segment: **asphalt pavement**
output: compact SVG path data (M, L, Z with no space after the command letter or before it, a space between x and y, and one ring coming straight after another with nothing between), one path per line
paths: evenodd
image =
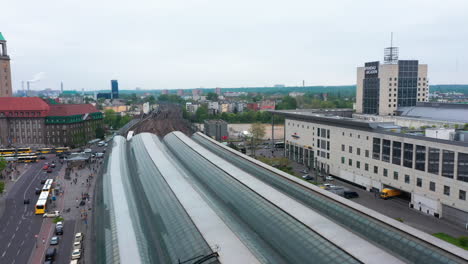
M41 188L40 180L46 178L54 178L60 168L59 163L52 173L47 173L42 170L42 166L46 161L50 162L55 155L47 155L48 160L41 160L37 163L25 165L28 167L20 176L2 199L5 199L5 207L0 222L1 231L0 236L0 263L21 263L19 264L27 263L38 239L34 237L40 230L44 218L35 215L35 204L37 201L38 195L35 194L35 188ZM24 204L24 199L30 199L30 204Z

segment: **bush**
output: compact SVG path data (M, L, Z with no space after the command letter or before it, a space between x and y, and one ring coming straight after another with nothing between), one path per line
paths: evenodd
M1 195L4 191L5 186L5 182L4 181L0 181L0 193Z
M404 222L402 218L398 217L394 219L396 220L403 223Z
M60 222L64 220L65 219L61 217L57 217L53 219L53 223L55 223Z
M468 237L464 236L460 237L459 238L459 244L464 247L468 247Z

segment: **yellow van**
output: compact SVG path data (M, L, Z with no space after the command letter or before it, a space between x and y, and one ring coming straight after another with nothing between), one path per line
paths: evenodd
M401 191L396 189L386 188L385 188L381 191L380 196L381 198L386 199L393 197L398 196L401 194Z

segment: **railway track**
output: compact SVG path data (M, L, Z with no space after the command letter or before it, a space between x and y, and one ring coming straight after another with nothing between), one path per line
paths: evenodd
M180 131L189 136L192 133L191 126L189 122L183 118L181 106L174 104L161 104L158 109L154 111L137 124L133 126L134 133L137 134L145 132L153 133L160 137L163 137L167 134L173 131Z

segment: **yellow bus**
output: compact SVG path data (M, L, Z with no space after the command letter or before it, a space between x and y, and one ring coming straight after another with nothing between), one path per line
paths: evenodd
M36 156L18 156L17 159L18 162L25 163L30 163L37 162L38 157Z
M0 149L0 154L4 155L7 154L14 154L16 153L15 149L11 148L9 149Z
M22 153L15 155L18 157L33 156L37 156L37 153Z
M17 148L16 151L18 153L30 153L32 152L31 148L27 147L29 148Z
M55 153L61 153L70 151L70 148L68 147L58 147L54 149Z
M44 214L46 210L47 203L49 195L49 194L52 190L53 179L47 179L44 185L43 186L42 191L39 197L35 207L35 214Z
M35 213L36 215L40 214L44 214L45 212L48 199L49 193L48 191L42 191L40 195L36 204L35 209Z
M3 158L10 157L14 157L17 155L13 154L0 154L0 157L5 157Z
M40 154L45 154L52 153L53 149L51 148L40 148L36 150L38 151L36 152L42 153Z

